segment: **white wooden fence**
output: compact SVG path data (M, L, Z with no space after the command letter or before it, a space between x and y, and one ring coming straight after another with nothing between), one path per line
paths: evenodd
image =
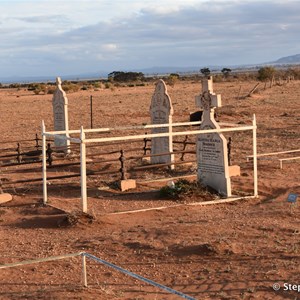
M86 145L90 143L95 143L119 141L143 139L145 138L164 137L195 135L211 133L219 133L241 131L247 131L252 130L253 134L253 170L254 190L253 195L254 197L258 196L257 167L257 147L256 132L257 128L255 115L253 115L252 125L246 126L241 126L237 124L220 123L220 125L230 126L230 128L199 130L201 129L195 130L181 131L175 132L171 130L165 133L130 135L96 138L86 139L86 133L98 133L109 132L117 130L130 130L154 128L169 127L171 124L158 124L150 125L130 126L109 128L87 129L81 128L80 130L58 131L51 131L47 132L45 126L44 121L42 121L42 160L43 168L42 166L43 186L43 201L45 205L48 199L47 194L47 176L46 153L46 137L56 137L66 139L73 143L80 143L81 187L81 203L82 211L86 213L87 211L87 191L86 168ZM197 125L202 122L184 122L182 123L173 123L172 127L192 125ZM71 137L71 134L80 134L80 138L75 138ZM62 134L66 134L66 136L62 136Z

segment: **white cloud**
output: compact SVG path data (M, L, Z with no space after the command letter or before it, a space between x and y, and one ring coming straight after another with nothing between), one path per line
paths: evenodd
M118 47L117 46L116 44L110 43L108 44L106 44L102 45L102 49L106 51L113 52L111 51L116 51Z
M102 60L101 68L112 69L150 67L154 65L168 65L181 66L205 64L227 64L250 63L267 61L291 54L286 52L289 48L300 53L300 41L298 41L298 30L300 26L300 6L297 1L240 1L212 0L208 1L194 0L160 0L144 1L132 0L70 1L44 0L32 1L2 1L0 15L0 57L5 63L1 65L0 77L8 74L26 60L40 66L40 72L46 73L57 66L68 73L78 67L78 72L85 71L81 67L98 69L96 62ZM21 71L29 74L37 71L28 65ZM272 49L271 53L265 49ZM9 54L14 56L9 58Z

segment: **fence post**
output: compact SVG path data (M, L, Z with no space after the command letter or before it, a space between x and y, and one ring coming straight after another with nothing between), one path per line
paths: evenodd
M45 205L47 202L47 175L46 170L47 166L46 149L46 143L45 126L44 121L42 121L42 168L43 186L43 204Z
M232 139L233 138L229 137L227 145L228 160L228 165L231 166L231 147Z
M87 278L86 263L86 257L83 253L82 256L82 267L83 283L84 287L87 287Z
M53 159L52 156L53 150L51 149L51 145L49 142L47 145L47 149L46 151L48 158L47 160L49 164L49 166L52 166Z
M90 118L91 124L90 126L92 130L93 128L93 97L91 94L90 99Z
M17 154L17 160L19 164L20 164L22 160L21 151L20 143L17 143L17 150L16 148Z
M86 171L86 152L85 135L84 131L83 126L81 126L80 135L81 142L80 145L80 153L81 173L81 198L82 212L87 213L87 190Z
M258 196L258 190L257 173L257 148L256 131L257 131L256 118L255 113L253 116L253 160L254 184L254 196Z
M143 155L146 155L147 154L147 150L151 150L151 148L147 148L147 144L149 140L150 142L150 139L144 138L144 143L143 152L144 150ZM147 132L144 133L147 134Z
M185 151L187 144L188 139L188 135L186 135L184 140L183 141L183 146L182 151ZM180 160L183 161L184 161L184 157L185 153L182 153Z
M36 145L35 146L37 151L39 148L39 140L37 132L36 134L35 141L36 141Z
M260 84L261 83L257 83L248 94L247 97L250 97L256 90Z
M169 140L169 152L173 152L173 136L172 134L173 132L172 119L169 123L169 132L168 130L169 134L168 138ZM172 154L170 156L170 161L171 163L175 162L175 156L176 155ZM174 170L175 169L175 165L173 164L169 166L170 170Z
M121 176L121 180L125 180L127 179L126 176L126 172L125 161L126 159L124 155L124 151L122 149L120 152L120 157L119 159L121 163L121 169L120 167Z

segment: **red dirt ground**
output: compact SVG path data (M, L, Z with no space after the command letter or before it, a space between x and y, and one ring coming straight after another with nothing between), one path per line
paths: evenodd
M42 188L40 182L23 186L4 186L4 192L13 193L13 201L0 205L0 265L3 264L84 251L198 299L300 299L298 291L284 291L284 283L300 285L300 237L299 204L291 211L287 198L289 193L300 193L299 160L284 163L283 169L279 168L279 158L292 156L287 154L258 160L259 198L243 200L226 204L203 206L188 204L208 200L194 195L174 201L160 196L157 189L164 184L139 184L137 189L122 193L104 182L115 177L96 177L89 180L88 216L78 214L80 207L80 187L77 179L54 181L49 187L49 206L42 206ZM82 287L81 270L81 259L77 257L58 261L0 270L0 299L181 299L176 296L138 281L87 259L88 288ZM300 81L293 81L287 84L260 91L251 97L236 99L240 85L243 96L257 83L253 82L221 82L214 85L215 92L222 94L222 108L218 109L220 121L244 124L251 124L252 114L256 113L258 128L258 153L274 152L295 149L299 149L300 131ZM94 127L149 123L149 107L154 84L143 87L125 87L112 90L84 91L68 94L70 128L89 127L89 95L94 95ZM2 114L0 129L1 141L33 138L40 130L41 119L45 120L47 129L52 130L52 119L51 95L36 95L26 90L0 89L0 110ZM242 176L232 178L233 193L237 195L251 194L253 190L252 173L252 164L246 162L246 156L251 154L252 138L249 132L231 134L233 139L232 154L233 163L241 166ZM201 93L200 82L185 81L168 88L174 107L174 122L188 121L190 112L195 111L194 97ZM41 176L40 164L37 169L29 170L22 168L0 168L1 179L14 180ZM167 209L133 213L115 214L115 212L161 206L174 206ZM134 175L146 179L154 175L149 170ZM280 291L274 291L272 287L275 282L281 285ZM194 172L195 166L190 164L187 168L190 175ZM61 171L50 169L48 174L55 175ZM166 170L156 175L173 175Z

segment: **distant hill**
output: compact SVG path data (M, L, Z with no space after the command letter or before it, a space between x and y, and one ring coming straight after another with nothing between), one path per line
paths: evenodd
M281 64L293 64L300 63L300 54L295 54L297 55L288 56L280 58L277 60L272 63Z

